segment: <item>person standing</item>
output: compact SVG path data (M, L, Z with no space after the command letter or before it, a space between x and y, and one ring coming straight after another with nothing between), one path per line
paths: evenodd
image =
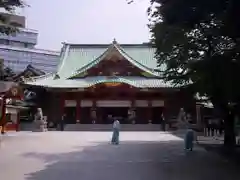
M225 120L221 119L219 121L219 136L222 136L224 129L224 121Z
M185 150L189 150L192 151L193 149L194 135L194 131L189 127L188 126L187 132L186 132L184 141L185 143Z
M111 143L117 145L119 144L119 135L120 127L120 123L116 118L113 123L113 130Z
M166 123L165 118L162 112L161 117L162 120L161 121L162 131L166 131Z
M59 123L60 127L60 130L63 131L64 131L65 122L66 116L67 115L63 114L61 120L60 121L60 125Z

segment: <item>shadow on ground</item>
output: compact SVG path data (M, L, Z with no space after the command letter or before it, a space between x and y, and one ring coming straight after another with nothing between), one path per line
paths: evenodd
M238 145L237 144L234 150L233 148L232 152L230 149L226 149L223 144L223 140L217 139L217 137L206 137L206 140L204 141L198 140L198 145L205 149L207 151L218 154L219 155L224 159L236 163L236 165L240 165L240 146ZM182 131L171 131L170 133L175 136L180 138L184 138L185 134L184 130L180 130ZM203 136L203 133L201 132L194 132L198 134L198 136ZM220 141L217 143L215 142Z
M24 158L37 159L44 162L45 166L42 170L26 174L26 180L73 180L77 179L86 180L139 180L160 180L198 180L202 179L209 180L215 179L222 180L229 179L229 175L230 173L232 178L238 175L235 167L225 162L223 162L217 157L202 150L197 149L195 152L186 153L182 148L183 144L182 141L150 142L129 141L127 142L122 142L119 146L109 144L105 142L92 142L88 145L84 144L76 147L70 152L55 154L30 152L23 154Z

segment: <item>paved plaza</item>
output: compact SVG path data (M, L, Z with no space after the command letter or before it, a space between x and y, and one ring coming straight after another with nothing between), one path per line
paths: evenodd
M114 180L203 180L211 180L215 179L222 180L227 180L236 179L240 177L239 167L221 158L217 155L206 151L200 147L196 147L194 152L185 152L183 149L183 142L181 137L173 135L169 133L157 132L123 132L120 134L121 144L117 146L109 144L111 132L48 132L44 133L30 132L21 132L19 133L11 133L2 138L0 149L0 179L9 180Z

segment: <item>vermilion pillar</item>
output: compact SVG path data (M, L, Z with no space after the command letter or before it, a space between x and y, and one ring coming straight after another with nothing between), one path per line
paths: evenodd
M6 123L6 98L7 97L3 96L2 101L3 105L2 103L2 110L1 108L2 114L1 120L2 128L1 133L4 134L5 133Z
M80 123L80 112L81 106L80 105L80 101L81 100L77 99L76 108L76 123Z

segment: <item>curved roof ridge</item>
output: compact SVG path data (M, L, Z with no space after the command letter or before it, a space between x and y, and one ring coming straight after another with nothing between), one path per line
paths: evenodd
M119 44L115 44L116 48L130 58L131 58L131 61L132 59L135 63L140 65L150 70L151 69L147 67L134 59L127 53L124 51L124 47L123 49Z
M113 47L113 44L110 44L108 48L99 56L97 58L86 65L77 70L70 75L71 76L66 79L72 78L78 74L84 71L85 69L85 71L89 69L95 65L96 64L100 62L106 55L106 54L110 49L111 48Z
M159 72L157 72L151 69L137 61L127 54L121 46L116 43L115 45L114 43L114 45L119 52L124 56L124 55L128 57L126 59L135 65L139 66L137 67L153 75L158 77L159 76L161 75L157 73Z
M63 68L67 57L70 49L70 45L68 44L64 44L61 51L60 57L60 61L57 67L56 73L57 72L58 74L60 70L61 72L62 67Z
M114 48L124 57L131 63L144 71L145 71L150 74L154 76L159 77L160 75L158 72L154 71L151 69L142 64L135 60L124 51L116 41L113 41L105 51L98 57L94 60L92 61L88 64L72 73L67 79L68 79L72 78L78 74L83 72L89 69L98 63L105 58L108 52L113 48Z
M40 86L52 88L87 88L98 84L105 83L113 82L120 83L124 83L137 88L163 88L168 87L166 88L171 88L173 87L171 84L167 83L167 84L161 79L156 78L152 79L147 78L145 77L141 77L119 76L111 76L113 77L105 76L99 76L91 77L76 79L68 79L70 80L64 79L54 79L55 74L53 73L51 74L46 75L48 76L42 76L42 79L38 79L37 81L32 81L24 82L24 84L26 84L36 86Z
M114 82L118 83L122 83L127 84L134 87L138 88L140 86L136 86L138 85L131 82L131 81L122 77L119 77L115 76L111 78L106 77L108 76L103 76L102 79L99 80L94 82L95 83L90 84L92 85L88 87L90 87L98 84L107 83L116 83Z

